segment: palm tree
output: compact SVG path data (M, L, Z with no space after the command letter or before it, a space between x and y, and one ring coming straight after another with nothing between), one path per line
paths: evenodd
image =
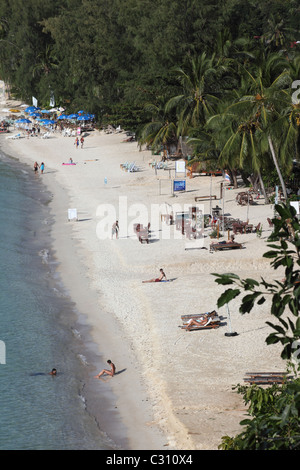
M215 57L208 58L205 52L201 56L189 59L185 67L176 67L173 70L182 88L182 93L171 98L166 105L166 110L170 111L175 109L178 117L178 133L182 136L187 136L190 127L204 126L207 116L211 114L218 99L211 92L214 80L217 71Z
M144 125L138 137L138 141L140 145L146 144L151 146L154 151L159 151L162 147L167 149L170 154L171 145L178 146L177 127L175 122L174 122L172 114L166 110L165 99L164 97L159 97L156 103L147 103L145 106L145 110L151 117L151 119L148 123Z
M236 174L238 170L245 170L249 173L254 175L254 181L258 178L262 192L265 198L265 202L269 203L261 175L262 162L259 141L259 136L262 131L256 119L247 115L242 107L227 106L224 111L208 119L207 124L207 128L213 132L214 139L216 146L220 150L219 157L219 163L221 168L227 168L232 174L235 188L237 187Z
M245 69L245 78L240 91L242 95L234 104L229 107L229 111L232 112L235 119L240 115L242 120L237 130L244 126L248 128L250 137L253 138L255 132L255 139L257 143L255 146L256 152L252 154L252 158L260 158L267 151L269 151L274 163L279 179L285 199L287 197L286 188L277 157L279 153L285 166L287 166L291 160L290 155L279 152L279 145L282 139L278 131L278 127L275 122L280 118L284 100L281 90L287 87L291 80L287 61L276 54L272 54L263 60L257 69L254 68L254 74L249 70ZM254 169L260 167L254 159ZM257 146L258 142L260 148L259 152ZM251 146L253 152L254 147Z

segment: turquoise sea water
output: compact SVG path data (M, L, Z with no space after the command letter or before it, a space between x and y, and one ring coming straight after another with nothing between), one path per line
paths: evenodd
M18 162L1 154L0 159L0 325L0 334L1 346L5 345L5 363L0 363L0 450L21 450L110 449L109 444L102 435L93 416L87 412L84 396L86 369L81 358L84 353L83 346L74 333L76 321L72 303L63 295L52 274L49 259L51 219L49 217L48 205L50 196L29 168L20 166ZM57 368L59 374L54 378L49 373L53 367Z

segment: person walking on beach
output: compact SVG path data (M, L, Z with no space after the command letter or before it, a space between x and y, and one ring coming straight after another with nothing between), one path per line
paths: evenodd
M37 162L35 162L34 165L34 171L36 175L38 173L38 169L39 167Z
M74 145L76 146L77 149L79 146L79 139L80 138L76 137Z
M110 370L106 369L103 369L100 373L93 377L96 378L100 378L103 374L110 375L112 378L114 375L116 370L115 365L110 361L112 360L107 360L107 362L110 366L111 369Z
M116 221L112 226L112 238L113 240L113 235L116 234L116 239L118 239L118 234L119 228L118 221Z
M82 149L83 147L84 141L84 137L82 136L80 140L81 146Z
M143 283L156 282L160 282L164 279L167 280L167 278L162 268L160 270L160 276L157 278L149 279L151 280L142 281Z
M40 167L41 171L41 174L43 174L45 167L45 166L44 162L42 162Z

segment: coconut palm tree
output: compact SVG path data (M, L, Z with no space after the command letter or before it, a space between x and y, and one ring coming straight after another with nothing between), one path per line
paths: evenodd
M260 62L258 67L253 68L254 71L248 69L244 69L244 77L238 99L227 109L227 117L231 117L238 127L233 127L233 134L227 144L232 146L231 140L236 142L240 136L245 146L241 144L242 153L240 153L240 164L242 164L241 158L247 149L251 149L251 156L254 170L262 167L258 160L268 151L272 157L279 179L285 199L287 197L286 188L277 156L280 155L284 166L288 166L291 159L289 155L279 151L279 146L282 140L275 122L281 117L281 113L284 102L283 94L279 92L287 87L291 81L289 70L288 62L276 54L272 54ZM244 128L249 133L250 143L255 136L255 146L246 144ZM242 119L238 125L239 119Z
M171 98L166 105L166 111L176 110L178 118L178 133L182 136L187 136L190 128L204 125L207 116L211 114L218 100L212 93L214 80L216 79L217 68L217 64L215 60L215 56L209 57L204 52L201 56L194 58L189 58L184 67L176 67L173 70L182 88L182 93Z
M159 151L163 146L170 154L170 148L173 144L177 149L178 144L177 129L176 121L173 118L172 113L166 111L165 97L159 97L156 103L147 103L144 108L146 113L150 116L150 121L143 126L137 138L140 145L146 144L151 146L154 151Z

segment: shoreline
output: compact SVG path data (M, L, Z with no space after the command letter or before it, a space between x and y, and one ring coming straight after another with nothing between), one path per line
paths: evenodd
M136 238L125 232L121 223L119 240L98 240L99 206L106 203L118 209L121 195L127 198L129 208L138 203L145 207L148 217L152 203L192 203L197 194L209 194L210 178L203 177L187 180L188 192L175 198L169 192L168 175L160 173L165 181L160 195L155 171L147 165L152 157L150 152L138 151L136 143L123 143L124 134L107 134L96 131L85 138L85 149L75 150L72 139L56 134L49 139L31 138L12 141L2 136L3 152L18 158L33 167L34 161L46 161L45 174L39 176L53 195L50 207L54 222L52 230L54 256L58 262L58 273L67 292L76 305L76 309L91 337L91 351L96 363L91 365L96 373L106 365L106 360L111 359L122 373L103 383L92 378L88 386L92 397L99 386L112 403L105 417L100 414L99 423L107 421L108 434L130 449L182 449L189 450L216 449L223 435L240 432L239 423L245 416L245 409L239 397L232 392L231 386L241 382L247 369L282 369L284 364L279 355L277 346L266 346L264 340L268 332L265 322L271 318L266 309L246 316L239 315L236 308L232 316L233 327L239 332L236 338L223 337L228 327L225 310L221 312L225 326L217 330L186 332L178 328L181 314L210 311L216 308L216 299L222 291L209 273L235 272L240 275L253 277L268 273L273 276L268 264L261 256L266 250L265 241L270 232L266 226L266 218L272 215L272 207L260 203L250 208L250 223L263 222L264 230L261 240L254 234L236 236L237 241L245 243L246 249L212 254L207 250L185 250L181 240L176 240L174 228L170 239L162 239L162 227L151 226L153 240L149 245L139 243ZM226 196L226 209L234 216L244 218L246 209L235 205L235 191L227 191ZM159 285L142 284L141 280L153 278L161 267L174 282ZM136 161L142 171L126 174L119 166L126 161ZM67 222L67 208L78 208L79 222ZM61 163L71 157L79 163L74 168L62 167ZM220 177L214 180L214 194L219 194ZM237 302L233 302L231 309L238 306ZM206 213L209 203L205 202Z

